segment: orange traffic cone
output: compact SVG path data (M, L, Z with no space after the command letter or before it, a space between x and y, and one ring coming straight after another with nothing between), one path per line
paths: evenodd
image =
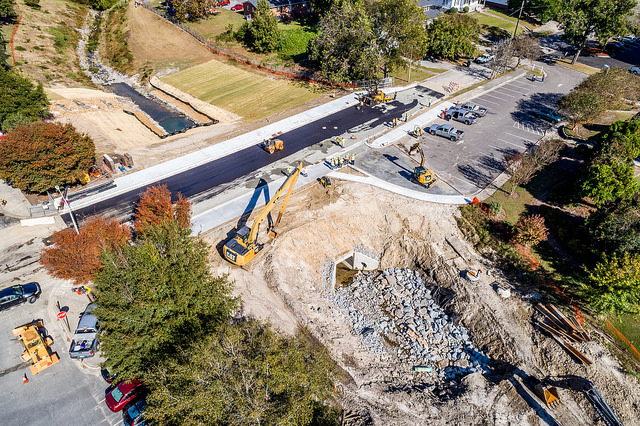
M442 119L446 118L445 117L445 113L443 112L441 112L440 117Z
M473 205L480 204L480 202L478 198L476 197L475 196L471 203Z
M29 382L28 378L27 378L26 374L24 374L23 379L23 383L25 383L25 384Z

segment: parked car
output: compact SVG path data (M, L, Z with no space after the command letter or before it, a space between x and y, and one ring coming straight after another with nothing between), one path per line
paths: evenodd
M146 399L146 395L141 395L141 396L129 402L124 408L122 413L123 415L123 423L128 426L141 426L149 423L141 417L147 406Z
M458 107L460 108L469 111L473 113L479 117L484 117L488 111L487 108L482 107L476 104L471 102L468 102Z
M629 71L632 73L635 73L636 75L640 75L640 66L633 66L635 67L631 67Z
M105 397L105 402L109 409L114 412L122 410L125 405L140 395L141 395L144 389L144 385L141 381L135 380L127 382L121 382L110 390Z
M222 0L217 3L219 7L220 6L225 6L230 4L230 0Z
M75 359L86 358L93 357L97 349L99 328L97 317L90 312L95 308L95 304L89 304L81 316L72 339L69 351L70 358Z
M22 304L26 302L33 303L38 299L41 294L41 289L39 283L35 282L22 285L16 285L0 290L0 311L9 309L14 306Z
M476 63L483 64L488 62L494 59L494 55L487 53L486 53L475 59L475 61Z
M101 374L104 380L108 383L112 383L115 378L117 377L118 373L113 373L108 367L106 368L102 368L101 370Z
M450 125L446 124L439 125L435 124L430 126L428 130L430 134L444 137L448 138L452 141L456 141L462 139L464 135L464 131L458 129Z
M555 123L557 123L563 120L563 116L556 111L550 108L542 107L535 112L534 115L542 119Z
M452 119L456 121L462 122L468 125L474 124L478 119L477 115L470 111L458 108L454 106L445 111L445 116L447 120Z
M243 9L243 8L242 4L236 4L230 8L232 9L230 10L235 11L239 11Z

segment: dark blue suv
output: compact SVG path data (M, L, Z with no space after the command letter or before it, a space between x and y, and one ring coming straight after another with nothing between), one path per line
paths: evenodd
M26 302L33 303L38 299L41 294L41 289L39 283L35 282L22 285L16 285L0 290L0 311L8 309L14 306L22 304Z

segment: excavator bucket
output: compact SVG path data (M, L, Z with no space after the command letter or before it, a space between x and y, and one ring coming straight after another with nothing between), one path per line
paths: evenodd
M557 388L553 386L545 385L541 383L536 385L534 389L535 389L537 395L546 403L548 407L553 408L557 407L560 403L560 399L559 397Z

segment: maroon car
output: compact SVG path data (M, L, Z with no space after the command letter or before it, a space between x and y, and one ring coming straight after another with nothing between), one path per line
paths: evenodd
M133 380L129 382L121 382L108 393L105 398L106 404L111 411L116 412L122 410L125 405L143 392L143 383L137 380Z
M236 4L230 8L232 9L230 10L234 11L238 11L243 9L243 5L241 4Z

